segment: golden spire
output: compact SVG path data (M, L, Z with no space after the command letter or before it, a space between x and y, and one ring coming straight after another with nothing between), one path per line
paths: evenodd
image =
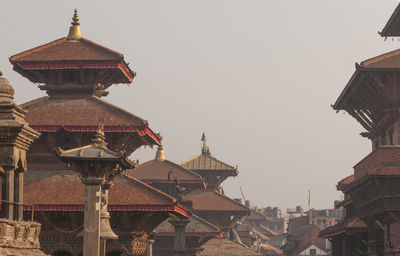
M108 144L105 141L104 124L104 119L102 118L100 118L100 120L98 128L96 132L95 138L93 140L92 138L92 143L96 145L102 146L106 146Z
M164 161L165 159L165 155L163 149L163 147L161 146L159 146L157 151L156 154L155 160L158 161Z
M82 34L81 33L79 19L78 15L78 11L76 8L74 11L74 15L71 22L72 26L70 27L68 37L67 35L67 40L78 40L82 38Z

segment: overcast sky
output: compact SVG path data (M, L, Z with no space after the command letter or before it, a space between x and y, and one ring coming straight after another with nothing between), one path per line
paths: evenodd
M46 94L13 70L7 58L12 55L67 35L74 8L78 8L83 36L91 40L124 54L126 60L137 74L131 86L115 85L109 88L110 94L105 99L147 120L154 131L162 134L167 159L179 163L200 153L202 131L206 134L212 155L227 163L238 166L240 176L227 180L223 185L227 196L240 197L239 182L242 186L245 197L257 206L278 206L284 208L300 205L307 207L308 189L311 189L311 206L315 208L333 207L333 201L340 198L335 186L339 180L352 173L352 167L371 151L371 146L368 140L358 135L364 130L355 120L342 113L336 114L331 107L355 70L354 63L397 48L400 42L383 39L378 35L399 2L392 0L290 0L236 1L232 0L166 1L16 1L2 0L0 10L0 69L16 90L15 101L20 104ZM155 149L140 149L131 156L142 163L154 157Z

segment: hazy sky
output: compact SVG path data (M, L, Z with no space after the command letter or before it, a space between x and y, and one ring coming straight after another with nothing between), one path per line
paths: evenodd
M368 140L358 135L364 129L345 113L336 114L331 107L355 70L354 63L397 48L400 42L389 40L385 41L378 35L399 2L392 0L333 0L245 1L191 0L173 1L15 1L1 0L0 15L0 69L16 90L16 102L20 104L46 94L13 70L7 58L12 55L67 35L74 8L78 8L83 36L91 40L124 54L126 60L137 74L132 85L114 85L105 99L149 121L151 129L162 134L167 158L178 163L200 153L202 131L206 133L212 155L240 169L238 178L230 178L223 185L227 195L240 198L239 180L246 198L254 205L288 207L299 205L307 207L308 189L311 189L311 206L315 208L333 207L333 200L341 198L335 186L339 180L352 173L352 167L371 151L371 146ZM144 162L154 157L155 149L140 149L131 156Z

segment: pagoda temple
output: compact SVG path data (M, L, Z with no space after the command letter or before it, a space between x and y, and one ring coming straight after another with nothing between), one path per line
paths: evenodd
M249 208L234 200L224 195L220 186L223 180L230 176L237 176L237 169L211 156L209 148L206 146L204 133L202 138L203 144L202 155L193 158L179 165L166 159L163 148L159 147L154 159L144 163L129 171L128 174L176 198L179 202L188 204L193 215L189 217L190 222L186 225L187 255L195 255L206 242L210 239L224 237L225 239L230 238L230 233L235 232L233 228L237 221L250 213ZM159 255L171 255L173 251L172 244L172 239L173 229L165 220L160 226L155 229L156 236L154 247L154 251ZM188 170L187 166L195 169Z
M100 120L104 125L105 142L110 150L123 153L128 156L138 148L144 145L150 146L161 145L161 137L150 129L147 121L103 100L108 93L107 89L113 84L122 83L127 84L131 83L135 75L126 62L121 54L82 37L78 14L76 9L68 36L9 57L14 69L46 92L48 96L30 101L21 106L28 111L26 119L34 130L42 133L27 153L28 171L24 178L24 199L26 215L34 210L34 219L43 224L40 236L41 244L45 252L54 255L80 255L82 251L82 232L84 201L83 185L77 175L57 157L54 150L58 147L65 149L77 148L89 144L94 136ZM108 241L105 253L109 255L144 255L153 236L152 230L159 224L170 217L187 219L190 214L176 199L126 174L120 174L115 178L108 195L108 210L111 215L111 227L119 239Z
M185 168L194 172L202 176L205 180L207 185L207 189L215 189L219 188L223 181L230 177L234 177L238 175L237 168L223 162L214 157L211 156L210 149L206 142L206 137L203 132L202 139L202 147L201 154L183 162L180 165Z
M399 255L400 247L400 188L399 184L400 180L400 84L399 80L400 62L400 50L395 50L364 61L356 65L356 69L346 86L333 106L336 111L345 111L358 121L365 130L361 135L369 139L372 145L372 152L353 167L354 173L338 183L338 187L345 195L345 200L341 204L345 211L343 220L334 226L322 231L321 236L333 238L333 253L337 255L344 255L355 252L361 255ZM380 34L385 37L399 36L400 20L400 8L399 5Z

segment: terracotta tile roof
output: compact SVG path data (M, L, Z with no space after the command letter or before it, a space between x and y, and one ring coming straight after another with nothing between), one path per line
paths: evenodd
M68 69L77 69L81 68L90 69L106 69L115 71L118 76L112 81L116 83L131 83L136 74L132 71L124 60L123 55L84 38L77 40L68 40L65 37L54 41L17 54L10 57L9 59L12 64L15 71L26 77L33 82L45 82L43 81L38 81L39 78L32 74L29 70L45 70Z
M342 191L347 186L354 181L355 177L355 175L353 174L351 175L350 175L344 178L340 181L338 182L337 186L337 190Z
M78 174L71 170L30 170L25 173L24 183L24 203L31 204L35 204L35 208L46 210L56 209L63 210L83 210L84 200L84 186L80 180ZM151 211L165 210L177 213L181 212L184 216L186 211L179 206L174 198L138 180L138 179L121 174L115 178L113 185L110 189L109 196L109 210L128 210Z
M219 228L194 214L192 214L189 218L190 222L188 224L185 229L185 232L186 236L217 236L219 235L221 231ZM171 224L168 220L166 220L160 224L154 231L157 235L158 236L173 236L174 232L173 228Z
M372 69L399 69L400 67L400 49L399 49L386 53L380 55L366 60L360 63L360 69L362 70L363 68Z
M160 144L160 137L152 132L148 125L147 121L97 97L93 97L69 99L51 99L48 97L43 97L23 104L22 107L29 111L26 115L26 120L33 129L40 131L55 131L61 128L71 131L96 131L101 117L104 121L106 132L137 132L141 135L146 135L150 144L155 145Z
M239 244L227 239L223 239L213 238L200 247L200 251L195 255L200 256L260 256L263 254L260 254L240 244Z
M258 225L260 226L256 226L255 229L256 229L264 234L266 234L270 236L275 236L279 235L279 233L263 225Z
M383 37L396 37L400 36L400 3L396 8L395 10L388 21L385 26L379 34Z
M199 175L183 167L168 160L160 161L154 160L146 162L131 170L128 170L128 174L146 182L175 182L172 180L176 177L180 183L204 183L203 178ZM171 170L173 172L170 181L168 179L168 174Z
M283 251L282 250L271 245L267 243L262 243L264 244L260 244L259 247L263 252L267 252L270 251L277 255L283 255ZM266 255L268 255L267 253Z
M123 60L123 56L122 54L107 48L84 38L77 40L69 40L65 37L59 39L43 45L19 53L10 57L10 62L14 64L16 62L43 62L66 61L116 61Z
M357 179L350 184L349 185L346 189L347 190L353 188L359 184L363 182L364 182L372 177L382 177L387 176L385 177L396 176L396 177L400 176L400 164L398 163L381 163L380 165L370 170L365 172L363 176Z
M382 176L395 176L400 175L400 165L387 165L383 164L367 172L367 175Z
M186 196L185 199L193 202L193 209L196 211L230 211L245 212L249 213L250 209L243 205L219 193L214 190L195 190Z
M214 157L213 157L208 153L203 153L200 155L192 158L181 163L180 165L187 169L192 170L198 170L202 171L213 170L226 171L235 172L237 175L237 169L234 167L219 160Z
M255 209L251 209L251 211L250 215L245 217L244 219L248 221L271 221L271 218L267 216L266 216L259 212Z
M366 232L367 230L367 226L365 222L357 217L354 217L354 218L343 220L332 226L330 226L320 231L320 235L318 236L325 238L329 238L345 232L351 234L362 231Z
M254 228L250 231L253 233L260 239L264 240L265 241L269 241L272 239L259 231L256 229Z
M354 181L355 176L353 175L355 174L352 174L348 176L341 180L339 183L346 185L349 184Z
M49 99L49 97L44 97L22 104L22 107L28 111L26 118L27 122L32 126L90 126L97 127L101 116L103 117L105 126L143 127L147 126L147 122L141 118L132 114L125 110L103 100L97 97L93 97L72 99Z

